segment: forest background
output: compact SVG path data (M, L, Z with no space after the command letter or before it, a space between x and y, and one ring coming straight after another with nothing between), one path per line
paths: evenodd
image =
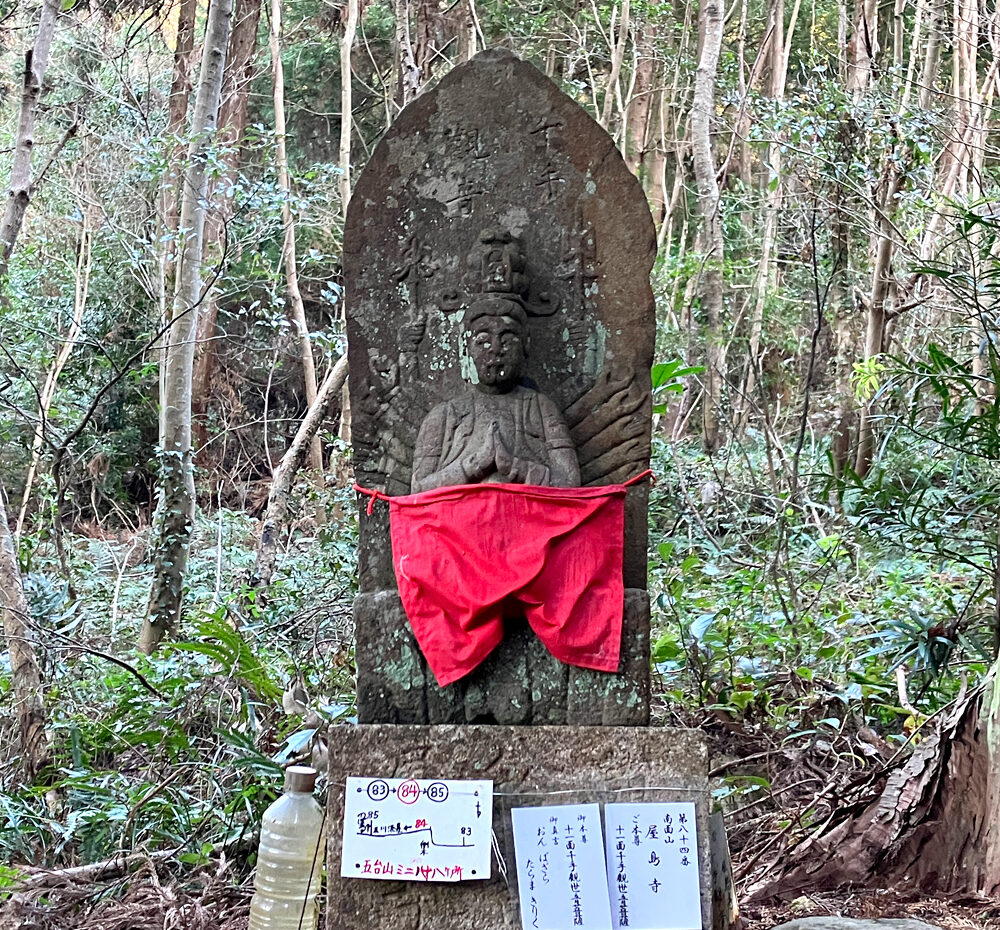
M1 654L0 888L36 867L67 868L139 850L197 869L227 855L240 875L283 762L324 756L323 723L353 719L352 628L356 525L350 475L340 254L351 181L403 105L479 49L500 44L531 60L608 129L646 190L658 230L655 468L650 561L657 720L699 724L717 740L716 798L729 809L741 887L830 813L833 800L782 773L782 757L856 772L909 751L930 718L984 679L1000 647L998 429L996 134L1000 8L989 0L734 0L731 6L643 0L518 3L501 0L241 0L140 2L129 0L0 1L0 155L12 168L0 239L0 594L8 652ZM730 767L726 758L758 757L758 767Z

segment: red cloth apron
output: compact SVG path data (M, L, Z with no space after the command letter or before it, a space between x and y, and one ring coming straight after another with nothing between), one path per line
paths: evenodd
M623 568L624 500L628 486L650 475L648 471L624 484L581 488L561 488L489 483L441 488L395 498L354 485L357 490L370 496L369 513L377 498L388 501L394 567L402 603L421 649L441 688L452 683L475 669L502 640L504 617L523 616L551 654L566 663L607 672L618 671L624 603Z

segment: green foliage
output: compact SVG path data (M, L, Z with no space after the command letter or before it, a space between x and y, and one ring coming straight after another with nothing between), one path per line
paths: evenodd
M672 394L681 394L684 390L684 385L681 378L704 373L704 366L686 366L681 359L674 359L667 362L654 365L651 372L654 402L653 409L654 414L665 414L667 407L667 401L659 399Z
M854 362L851 379L855 394L858 399L865 402L870 401L878 392L880 388L880 380L888 368L878 355L870 358Z
M148 659L131 647L148 590L146 565L127 568L118 586L115 557L76 563L80 602L68 608L65 585L53 581L47 547L35 550L36 572L28 577L32 618L71 651L74 631L83 624L130 667L111 664L98 653L82 651L74 662L51 666L46 697L50 709L54 756L49 786L0 791L0 847L6 860L53 866L104 859L122 848L177 849L181 861L197 864L213 852L251 837L263 811L280 789L281 766L292 758L307 758L316 726L303 728L299 717L285 715L280 702L285 685L295 674L304 678L318 719L346 721L353 716L353 666L340 597L353 591L355 527L348 517L302 546L296 533L267 598L241 581L254 557L254 538L245 515L222 512L214 522L198 521L189 579L187 636ZM313 491L313 507L343 508L347 495ZM127 622L112 630L107 604L114 597ZM7 689L10 670L0 666L0 695ZM120 560L116 541L102 544ZM0 872L0 887L15 875Z
M891 516L899 510L898 494L879 496L877 481L856 485L855 512L832 533L809 513L837 522L835 514L815 497L793 507L759 483L765 466L751 449L703 484L701 491L721 477L727 484L699 498L694 477L710 468L708 461L686 449L658 445L655 469L661 477L652 500L654 523L650 581L654 611L653 662L667 701L721 711L748 726L799 738L823 726L870 726L893 737L911 713L899 706L894 671L905 665L911 701L928 713L952 698L964 675L981 676L992 661L989 598L982 581L985 565L970 558L970 547L939 524L940 547L915 547L913 526ZM925 462L911 460L910 464L918 473Z

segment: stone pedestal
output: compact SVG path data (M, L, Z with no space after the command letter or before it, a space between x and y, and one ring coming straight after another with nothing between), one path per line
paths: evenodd
M330 732L328 882L327 930L520 930L510 808L552 804L635 801L695 801L704 930L719 930L713 922L706 742L698 731L655 728L550 726L415 726L371 725L334 727ZM348 775L391 778L492 779L494 783L493 830L502 864L494 851L491 880L443 884L340 878L345 782Z

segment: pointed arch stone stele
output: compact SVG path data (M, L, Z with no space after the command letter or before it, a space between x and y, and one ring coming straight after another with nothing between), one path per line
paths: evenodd
M461 348L461 316L481 283L484 232L518 239L526 261L522 291L529 327L527 379L561 408L578 454L583 485L620 483L648 466L650 443L651 399L650 371L655 337L654 305L649 277L656 251L653 225L644 194L604 129L533 66L502 50L489 50L449 73L438 86L409 105L376 148L356 187L346 221L344 259L355 475L360 484L396 495L409 493L414 445L419 427L431 408L467 389L472 369ZM615 675L567 666L551 657L524 624L512 623L501 646L474 674L440 690L424 662L400 604L393 573L387 507L360 516L360 593L355 603L359 721L395 723L644 724L649 710L649 605L646 593L647 491L641 486L630 490L626 508L626 605L621 670Z

